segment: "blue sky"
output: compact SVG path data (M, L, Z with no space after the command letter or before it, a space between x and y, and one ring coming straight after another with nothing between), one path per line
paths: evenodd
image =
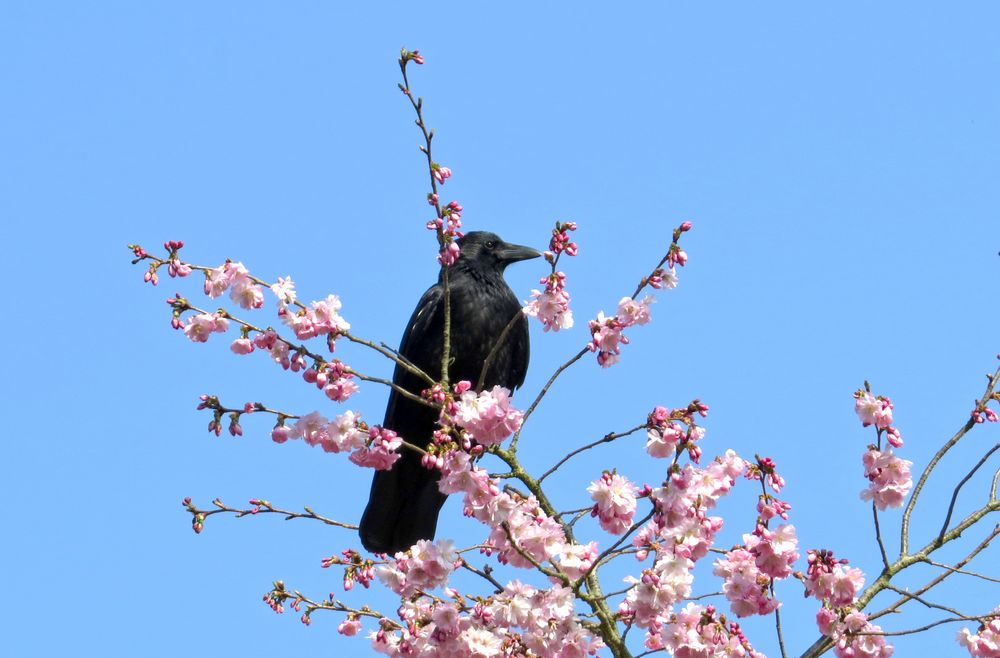
M191 533L179 500L242 502L254 496L355 521L367 497L369 474L300 444L273 445L266 420L247 421L245 438L211 437L194 407L201 392L231 401L259 400L288 410L336 412L319 393L257 357L233 357L222 339L195 346L170 329L165 296L197 284L145 286L124 245L184 239L188 258L207 265L238 258L265 279L292 274L306 300L337 293L357 333L395 344L418 297L436 275L418 142L410 110L396 88L398 48L420 48L429 63L413 74L436 137L436 158L456 171L444 193L464 203L466 228L494 230L511 241L543 247L555 219L577 221L581 256L565 264L578 327L553 336L533 325L532 363L524 390L533 396L554 368L588 340L584 320L612 307L661 256L677 223L693 220L680 289L659 295L651 325L632 329L620 366L603 371L587 358L561 379L522 437L525 459L541 469L574 446L638 423L655 404L679 406L697 396L712 405L704 451L771 454L784 472L802 547L829 547L874 577L878 565L859 458L872 436L853 415L851 394L867 377L877 393L890 395L915 471L964 422L1000 347L997 312L1000 103L995 29L1000 13L991 3L839 3L835 6L649 3L612 11L597 3L341 6L325 3L8 2L0 5L0 233L9 302L3 399L9 426L2 491L7 510L7 536L0 553L8 568L0 618L10 655L263 655L273 651L363 656L367 642L338 637L334 615L318 615L311 629L272 613L259 599L275 578L320 597L337 588L337 575L319 569L320 559L356 542L355 537L302 521L211 519L201 537ZM585 484L611 466L642 483L663 477L635 443L594 452L568 470L557 491L568 506L586 501ZM938 527L950 486L998 437L993 426L977 428L944 464L914 525L918 538ZM982 612L1000 603L1000 587L954 578L935 600ZM814 639L813 608L787 583L786 642L796 655ZM725 546L752 528L753 488L742 482L726 505ZM955 655L955 625L898 643L897 655ZM545 267L537 261L510 269L510 285L525 299ZM381 419L386 390L368 386L352 402L370 421ZM446 509L442 535L475 531L454 500ZM364 370L389 374L389 364L345 347L340 357ZM779 655L767 625L750 623L749 636L769 656ZM961 502L969 510L985 495L996 460ZM993 546L979 558L981 571L998 562ZM883 528L898 528L898 512L885 514ZM893 553L899 532L886 529Z

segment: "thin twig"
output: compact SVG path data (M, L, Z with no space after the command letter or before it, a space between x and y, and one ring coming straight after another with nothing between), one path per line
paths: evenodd
M480 392L484 389L487 372L495 360L501 346L512 329L516 325L519 320L523 320L524 316L522 311L518 310L504 328L497 339L484 362L479 375L476 392Z
M945 519L939 534L942 535L946 532L954 511L958 496L961 489L983 464L988 460L990 456L1000 448L1000 442L987 451L983 456L969 472L962 479L955 488L951 499Z
M585 451L593 448L604 443L608 443L620 438L626 437L641 429L646 428L646 424L643 424L621 433L609 433L600 439L570 452L538 478L538 482L540 483L565 463L573 457Z
M969 431L977 424L971 416L960 430L939 449L925 468L912 492L910 499L903 513L901 528L901 540L900 557L905 556L909 550L909 530L910 518L920 493L926 481L937 464L952 447ZM978 402L980 406L985 405L989 400L1000 377L1000 366L992 375L988 375L988 382L985 392Z

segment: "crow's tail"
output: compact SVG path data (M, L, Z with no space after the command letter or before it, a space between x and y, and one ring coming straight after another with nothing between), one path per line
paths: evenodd
M438 490L438 471L425 468L421 463L421 455L416 451L403 449L401 457L390 471L377 471L374 476L368 503L360 523L360 538L365 548L372 552L393 554L408 549L420 539L433 539L439 512L447 497Z

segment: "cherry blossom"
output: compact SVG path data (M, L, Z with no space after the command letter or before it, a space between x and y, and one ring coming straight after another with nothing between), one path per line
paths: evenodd
M401 456L398 451L402 444L402 439L392 431L378 426L372 426L369 431L369 438L365 445L358 447L348 458L358 466L369 467L378 470L388 470Z
M834 652L837 658L890 658L894 652L893 646L887 644L879 626L871 624L864 613L852 609L840 615L828 608L822 608L817 615L817 624L822 632L834 642Z
M183 328L185 335L194 342L207 342L211 333L223 333L227 331L229 323L227 319L216 314L212 313L201 313L188 318L187 324Z
M860 495L862 500L873 500L878 509L897 508L902 505L913 484L910 469L912 462L897 457L890 448L880 451L872 446L864 455L865 477L871 481L869 487L863 490Z
M279 308L284 309L289 305L294 303L296 299L295 284L290 277L279 277L278 282L270 286L270 289L278 299Z
M981 625L976 633L972 633L968 628L962 628L957 634L956 638L959 644L967 649L973 658L1000 658L1000 616L996 616ZM1000 614L1000 607L993 612Z
M805 582L806 594L825 602L831 607L838 608L850 605L854 602L856 594L863 586L865 581L863 573L858 568L846 568L847 560L834 558L833 553L825 550L818 551L810 549L808 553L808 563L807 578Z
M510 391L500 386L495 386L491 390L478 393L469 389L461 393L455 418L458 425L466 430L479 444L487 446L499 444L517 430L521 425L523 414L510 405Z
M544 331L557 331L573 327L573 317L572 312L569 308L570 297L565 288L566 275L562 272L553 272L552 274L539 280L546 285L545 291L532 290L532 301L526 301L523 310L526 315L537 318L542 322Z
M772 581L769 576L761 572L756 563L754 554L743 548L734 548L725 557L715 561L713 573L724 579L723 591L730 602L733 613L740 617L769 614L781 604L769 595L769 586Z
M613 534L622 534L631 527L636 508L636 493L639 489L626 478L618 474L605 471L600 479L594 480L587 490L595 502L590 515L597 517L602 529Z

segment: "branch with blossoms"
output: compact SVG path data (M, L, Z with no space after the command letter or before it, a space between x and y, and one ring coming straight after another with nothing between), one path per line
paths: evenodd
M201 509L193 503L191 497L187 497L181 502L185 508L192 516L192 528L197 535L203 531L206 518L216 514L232 514L236 519L248 516L275 514L283 516L285 520L300 519L309 519L319 521L327 525L335 526L357 531L358 526L341 522L317 514L308 506L303 507L304 512L298 512L282 509L263 499L249 499L250 508L235 508L227 505L217 498L212 501L213 509Z
M893 452L904 447L890 398L873 394L868 382L854 394L856 415L876 433L861 459L867 484L860 497L870 504L882 571L865 590L865 575L829 549L807 549L804 570L795 570L802 556L789 502L779 497L786 483L774 458L758 455L747 461L730 449L704 455L708 405L697 399L678 407L661 406L588 443L570 449L537 477L526 468L518 444L528 419L562 375L591 352L602 370L620 363L633 327L650 323L653 297L643 291L675 288L688 256L679 241L693 226L688 220L675 227L664 254L608 316L602 310L587 322L587 341L552 373L524 411L514 407L509 390L482 385L499 348L523 314L539 321L544 333L573 330L574 321L562 258L578 256L574 221L555 221L544 257L549 268L518 314L511 318L480 369L479 385L447 379L452 328L448 271L460 256L463 207L456 199L442 204L439 193L453 171L435 161L423 101L411 88L408 65L425 63L419 51L401 51L399 87L415 113L431 188L425 199L436 213L424 226L434 232L444 294L443 356L440 371L424 372L387 345L352 334L337 295L307 304L299 302L290 276L270 284L233 260L214 267L190 264L181 257L182 241L168 241L161 256L130 244L147 282L156 285L164 267L170 278L183 279L197 271L204 275L203 291L211 300L226 296L245 313L261 310L268 290L276 299L277 327L243 318L225 308L209 311L177 293L169 299L171 325L197 344L238 329L229 349L239 356L258 352L324 394L324 403L345 404L365 381L387 386L438 413L437 428L431 440L419 446L385 428L363 422L360 411L292 413L256 402L230 407L213 395L201 395L198 408L210 414L210 433L255 434L255 420L267 417L273 443L300 441L331 454L344 453L356 466L390 470L404 448L416 451L444 494L462 496L463 514L483 526L462 549L452 539L422 540L395 555L365 554L349 547L320 561L323 568L340 570L343 593L313 598L276 581L263 598L276 613L291 607L308 626L316 610L339 614L341 635L356 636L366 623L372 649L388 656L435 655L555 657L594 655L606 650L616 658L668 653L678 656L759 656L736 619L773 615L775 639L782 657L786 658L779 591L799 587L814 604L821 638L800 655L811 658L833 649L838 658L891 656L886 638L958 621L979 622L978 630L962 629L958 640L974 656L995 656L1000 629L997 612L972 616L924 596L946 578L956 574L996 582L996 578L966 568L1000 532L1000 525L960 560L950 564L931 560L933 554L1000 509L997 470L985 505L953 523L960 492L1000 449L992 446L954 487L940 532L911 552L909 524L918 498L939 461L975 426L997 421L999 367L963 427L937 452L914 486L910 463ZM295 512L254 497L247 507L230 507L217 498L207 510L187 499L183 504L199 534L210 516L250 517L276 514L286 519L309 519L353 532L357 526L316 514L308 505ZM419 393L358 370L312 346L318 338L331 355L340 340L377 352L424 383ZM759 483L759 493L739 544L725 548L715 545L725 521L714 512L719 502L741 480ZM585 486L561 487L558 503L552 481L573 458L614 443L624 466L604 468ZM886 631L871 622L914 602L949 615L918 629ZM391 615L351 600L375 585L398 595L399 605ZM915 564L931 565L942 572L913 592L897 585L899 575ZM665 461L654 482L633 482L625 470L639 456ZM902 506L899 556L892 560L883 529L887 515ZM602 577L611 563L632 565L624 586L607 587ZM711 554L714 582L695 584L695 565ZM879 612L863 612L882 591L900 596ZM723 596L729 611L702 602L710 596ZM488 591L459 588L460 574Z
M883 570L872 584L862 592L863 576L858 569L845 570L841 565L847 562L832 559L832 553L822 552L810 555L810 574L821 574L813 582L822 577L838 582L842 591L852 591L851 601L844 597L829 599L817 620L823 635L803 654L803 658L813 658L833 648L838 656L848 656L857 644L873 655L888 655L883 638L890 635L911 633L916 631L887 632L870 623L871 619L898 612L905 603L916 601L926 604L920 597L952 574L967 572L962 568L986 548L1000 532L1000 524L967 556L953 565L937 564L929 557L947 544L956 540L990 514L1000 510L1000 501L996 496L996 475L985 504L954 525L950 525L959 493L979 468L996 452L1000 445L992 446L964 477L955 485L941 531L916 552L909 551L910 523L919 495L943 457L972 429L983 422L996 422L997 416L988 405L998 400L996 389L1000 376L999 366L987 379L986 391L976 402L970 417L954 436L943 444L925 468L915 487L910 472L911 462L895 455L892 449L904 446L901 434L893 425L893 405L889 397L872 395L868 382L855 393L855 410L863 425L875 427L876 439L864 455L865 476L871 484L861 492L861 499L872 501L875 536L883 561ZM900 522L900 549L897 559L888 558L879 522L879 511L902 507L912 487L912 492ZM920 564L932 564L946 570L912 593L905 593L890 583L908 568ZM892 605L868 617L861 611L883 590L905 594ZM981 615L965 615L949 609L955 615L930 626L964 620L989 621ZM964 644L973 656L993 654L976 652L983 644L966 631ZM882 446L883 437L888 445Z

